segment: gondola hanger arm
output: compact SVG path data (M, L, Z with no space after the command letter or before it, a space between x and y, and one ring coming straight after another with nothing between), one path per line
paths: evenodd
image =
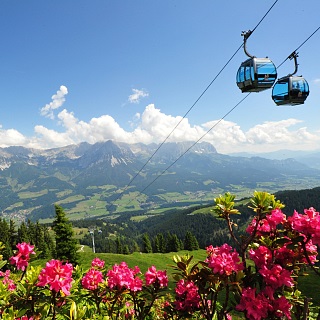
M294 59L295 67L295 68L294 72L288 75L288 76L292 76L297 73L298 69L297 56L298 58L298 52L295 51L291 53L288 57L289 60L290 58L290 60Z
M245 37L244 38L244 43L243 45L245 54L250 58L253 59L254 57L254 56L250 54L247 50L246 44L247 40L253 32L254 31L249 30L247 31L242 31L241 36Z

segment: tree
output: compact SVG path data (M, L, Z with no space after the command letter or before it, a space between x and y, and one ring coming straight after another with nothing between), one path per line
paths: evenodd
M48 258L54 257L56 256L55 249L55 244L53 239L49 232L48 228L46 227L45 226L43 230L44 232L44 240L47 245L48 249Z
M163 253L167 252L166 251L166 241L162 233L158 233L160 234L157 234L154 240L154 252Z
M177 252L181 250L181 243L176 234L168 234L167 247L167 252Z
M142 241L143 239L143 252L148 253L152 253L152 247L150 239L148 234L146 232L143 236Z
M4 250L2 251L3 257L6 260L8 260L12 255L13 254L12 249L10 245L9 226L6 220L4 219L0 219L0 237L1 241L4 246Z
M122 254L123 250L122 242L121 241L120 237L117 237L115 241L116 241L116 253L118 254Z
M72 228L72 224L69 221L62 207L55 205L55 212L56 216L53 222L53 229L55 233L56 247L56 258L57 258L63 261L67 261L73 264L77 264L78 260L77 245L77 241L74 237L74 233Z
M126 255L130 254L130 252L129 247L126 243L123 247L122 253Z
M190 251L197 250L199 249L199 245L197 240L193 234L189 231L187 231L185 236L184 245L184 249Z
M26 242L30 242L29 236L28 233L28 229L25 223L26 222L22 222L18 229L18 237L17 242L19 243Z
M8 233L9 231L9 237L10 245L12 249L15 248L17 241L17 233L15 229L16 229L15 226L15 222L11 219L10 218L9 228Z
M43 225L42 227L38 221L35 226L35 239L34 239L36 247L41 253L39 255L40 258L49 258L50 256L48 245L45 240L44 234L44 230Z

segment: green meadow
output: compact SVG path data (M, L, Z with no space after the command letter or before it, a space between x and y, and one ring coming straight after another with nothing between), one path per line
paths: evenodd
M142 273L145 273L150 266L154 265L159 270L166 270L168 275L169 281L168 291L174 294L175 281L173 277L175 272L173 259L174 255L178 255L182 256L187 255L194 257L193 262L203 261L206 257L206 250L186 251L181 251L177 253L142 253L136 252L129 255L106 253L93 253L91 248L87 246L80 246L78 252L79 250L80 259L79 263L83 270L85 271L89 269L91 265L91 262L96 256L105 261L107 269L109 269L115 264L119 264L123 261L127 263L130 268L137 266L139 267ZM320 308L320 276L316 275L311 269L309 274L300 278L298 286L303 295L304 295L311 299L313 308L314 307ZM36 260L31 263L33 265L45 265L45 260ZM234 312L233 319L236 320L244 320L243 316Z
M87 246L81 246L79 249L80 258L79 263L84 271L90 268L92 260L96 257L98 257L106 262L107 268L111 268L114 264L118 264L124 261L131 267L138 266L143 274L145 273L150 266L154 265L159 270L166 270L169 278L169 288L171 291L174 287L173 275L175 271L173 267L175 265L173 261L174 254L182 256L186 255L193 256L194 263L206 259L206 251L202 249L194 251L185 251L166 253L143 253L135 252L132 254L127 255L107 253L93 253L91 248ZM309 270L308 275L299 278L298 289L307 297L312 299L313 306L320 307L320 277L311 270ZM45 261L41 260L37 260L31 263L34 265L44 265Z

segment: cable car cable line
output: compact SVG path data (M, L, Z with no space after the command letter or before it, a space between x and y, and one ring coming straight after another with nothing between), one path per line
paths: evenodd
M243 42L236 50L229 59L224 65L213 79L207 86L195 101L184 115L168 135L164 140L157 148L141 168L133 177L125 187L122 192L119 193L119 194L113 202L107 207L107 211L109 211L110 207L120 198L132 183L142 171L155 155L176 129L194 107L208 90L215 81L228 65L243 46ZM267 11L250 33L250 35L254 32L266 17L275 5L279 0L276 0ZM226 116L230 113L229 111L220 121Z
M148 188L159 178L167 171L179 160L187 153L211 131L223 120L234 110L252 93L250 92L243 98L232 108L221 118L208 130L197 140L188 148L175 160L168 166L142 190L138 193L142 193ZM135 198L130 200L125 206L129 205L133 200L137 198L136 196Z
M176 129L198 102L208 90L218 77L223 71L235 56L241 48L243 44L241 44L221 69L214 78L204 90L192 105L189 109L171 131L164 140L157 148L148 159L141 168L134 176L127 185L124 189L119 195L113 202L117 201L121 196L128 188L132 183L135 179L142 171L155 155L163 145L169 138ZM112 205L111 203L110 206Z
M311 35L296 48L293 52L297 52L312 36L318 31L319 31L320 27L320 25ZM292 54L288 56L281 64L276 67L279 68L289 59Z
M276 0L269 9L266 13L261 19L255 27L251 32L251 34L253 33L262 22L272 9L278 1L279 0Z

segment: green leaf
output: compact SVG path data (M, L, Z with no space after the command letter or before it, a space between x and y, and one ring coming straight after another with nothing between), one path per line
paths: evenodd
M0 269L7 264L7 260L2 260L4 261L0 261Z
M71 320L75 319L76 320L77 318L77 307L75 301L72 301L70 309L70 318Z

